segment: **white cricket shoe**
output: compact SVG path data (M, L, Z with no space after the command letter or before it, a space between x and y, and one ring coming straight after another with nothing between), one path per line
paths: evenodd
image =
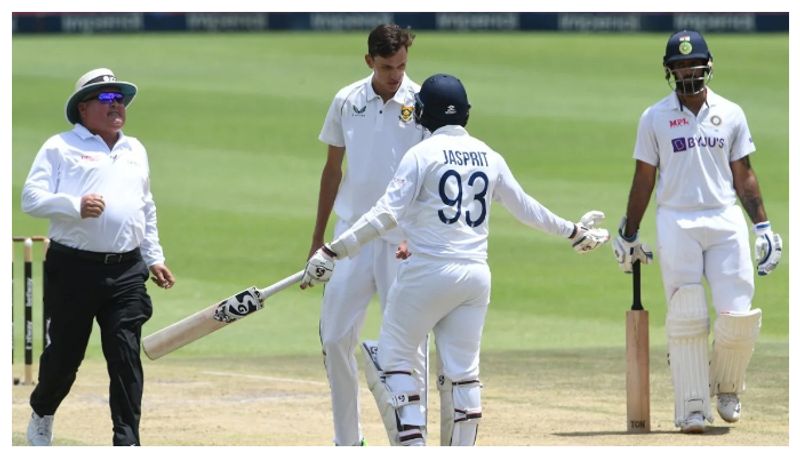
M50 446L53 438L53 424L54 416L52 415L39 416L34 412L32 412L27 431L27 439L29 444L33 446Z
M741 404L737 394L735 393L719 393L717 396L717 410L721 418L727 422L734 423L739 420L741 411Z
M681 426L681 432L689 434L697 434L704 433L705 429L705 418L701 412L694 412L690 413Z

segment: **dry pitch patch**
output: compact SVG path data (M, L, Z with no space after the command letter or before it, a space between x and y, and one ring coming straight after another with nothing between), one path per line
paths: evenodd
M726 424L718 417L705 435L682 435L673 428L671 386L662 348L653 348L651 356L652 434L632 435L625 433L624 350L595 350L588 354L577 351L526 351L483 354L482 363L483 400L484 416L480 426L479 445L543 445L547 446L636 445L789 445L788 412L788 346L782 343L759 344L751 366L748 391L743 397L743 419L737 424ZM145 362L146 377L141 434L143 445L299 445L328 446L332 444L332 427L327 382L319 356L226 359L182 359L166 357L156 362ZM83 363L74 387L55 417L55 445L106 445L111 443L111 424L107 403L107 375L102 361L92 360ZM362 379L361 399L362 425L369 445L388 445L375 405ZM27 402L32 386L17 386L12 388L12 445L22 445L30 409ZM430 398L429 443L438 444L439 432L438 394L434 389ZM14 374L21 371L21 366L14 366Z

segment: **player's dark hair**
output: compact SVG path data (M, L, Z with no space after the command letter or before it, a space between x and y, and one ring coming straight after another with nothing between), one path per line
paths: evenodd
M415 36L408 27L404 29L395 24L381 24L374 28L370 33L368 39L368 52L370 56L374 57L378 56L383 57L388 57L396 53L402 48L408 49L412 44Z

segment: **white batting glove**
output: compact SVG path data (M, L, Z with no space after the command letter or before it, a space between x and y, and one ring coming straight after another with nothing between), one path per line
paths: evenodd
M755 225L753 229L756 236L755 245L755 250L758 275L763 276L767 275L777 267L782 255L782 240L780 236L772 232L769 220Z
M604 212L599 211L590 211L583 215L579 222L575 224L575 234L570 239L573 249L580 254L583 254L592 251L608 241L609 237L609 233L606 229L596 228L597 224L605 218Z
M653 262L653 251L645 244L641 243L638 237L638 231L630 238L624 236L624 232L627 220L623 215L618 232L618 235L612 243L614 254L622 271L626 273L631 273L633 263L638 260L642 264L648 264Z
M309 259L306 266L305 271L301 279L300 287L304 289L307 287L312 287L316 284L320 283L324 283L330 280L334 269L334 259L336 255L327 244L317 250Z

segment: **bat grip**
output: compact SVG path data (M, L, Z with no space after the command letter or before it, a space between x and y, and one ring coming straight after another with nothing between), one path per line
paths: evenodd
M297 272L263 289L258 290L260 297L262 301L268 297L300 281L302 278L304 270L300 270L302 271Z
M632 265L633 281L633 303L631 309L634 310L642 310L644 309L641 302L641 288L640 265L640 261L636 260Z

